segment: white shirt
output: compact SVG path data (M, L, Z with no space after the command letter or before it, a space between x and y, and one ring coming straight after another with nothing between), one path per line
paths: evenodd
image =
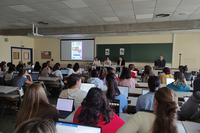
M100 60L96 61L94 59L93 65L99 66L100 64Z
M82 72L80 68L74 73L78 74L82 74Z
M72 74L76 74L73 69L69 68L68 69L68 77Z
M115 133L137 133L135 132L140 133L153 133L149 130L151 130L153 124L156 117L153 113L141 112L139 112L135 114ZM179 123L177 123L178 133L185 133L185 130L183 126Z
M13 71L12 73L8 74L10 73L6 73L4 76L5 81L11 80L13 75Z
M109 59L109 61L108 62L110 67L111 65L111 61ZM108 64L106 64L107 60L105 60L104 63L104 65L107 65L108 65Z
M58 77L60 77L60 79L63 80L63 76L61 71L59 70L57 70L51 73L52 74L53 74L57 76ZM61 82L62 87L64 85L63 81L62 80Z

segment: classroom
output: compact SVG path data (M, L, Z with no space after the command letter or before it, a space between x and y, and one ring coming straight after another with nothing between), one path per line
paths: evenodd
M79 0L0 0L0 121L0 133L25 132L29 132L34 129L26 128L31 124L39 129L44 127L49 128L44 131L62 133L71 130L77 133L79 129L83 132L106 133L136 132L140 133L155 132L160 132L161 128L166 132L181 133L198 133L200 129L199 109L200 91L200 47L200 0ZM163 124L158 129L157 126L162 117L169 117L165 114L172 116L169 121L173 124L167 125ZM35 101L36 97L40 101ZM163 113L157 113L158 110ZM94 117L92 120L88 117ZM138 127L142 122L142 126Z

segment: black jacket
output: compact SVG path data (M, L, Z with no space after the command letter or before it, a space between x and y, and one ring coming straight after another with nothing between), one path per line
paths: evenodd
M122 60L121 65L121 66L125 66L125 60ZM120 61L118 59L117 65L121 64L120 63Z

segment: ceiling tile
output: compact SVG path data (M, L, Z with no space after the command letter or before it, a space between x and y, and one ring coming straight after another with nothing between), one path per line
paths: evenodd
M48 2L57 1L59 0L36 0L39 2Z
M11 23L18 26L29 26L27 24L21 23Z
M40 12L36 11L38 12L35 11L33 12L29 12L29 15L31 15L35 17L45 16L47 15Z
M34 9L27 7L29 6L21 5L15 5L11 6L7 6L21 12L25 12L34 11Z
M79 8L73 9L76 11L81 14L94 14L95 12L89 7L85 7L83 8Z
M132 4L119 4L115 5L111 5L115 11L122 11L129 10L133 10L133 8Z
M141 2L152 1L156 1L154 0L133 0L134 4L136 2Z
M102 17L116 17L116 14L113 12L109 12L105 13L101 13L97 14L100 15Z
M13 13L13 14L18 16L19 17L25 18L32 17L34 16L28 13L21 12L19 13Z
M10 5L14 5L21 4L19 1L11 0L0 0L0 3L8 6Z
M181 5L180 3L181 7L183 5L190 5L193 4L191 5L200 4L200 0L182 0Z
M57 1L58 2L51 2L41 3L44 5L50 8L51 9L65 9L69 8L67 5L61 2Z
M123 16L117 17L121 20L130 20L135 19L135 16L133 15L129 16Z
M154 8L150 8L148 9L142 9L138 10L140 9L135 10L135 14L137 15L146 14L153 14L154 12Z
M98 18L100 17L96 14L82 14L82 16L84 16L86 18Z
M155 8L156 2L157 1L145 1L143 2L139 2L133 3L134 9L144 9L145 8L146 9L151 8Z
M189 20L196 19L200 19L200 15L192 15L187 19Z
M57 16L49 16L51 17L58 20L65 20L70 19L64 16L60 16L56 15Z
M136 15L136 19L146 19L153 18L153 14L145 14L141 15Z
M107 17L103 18L106 22L113 21L119 21L118 17Z
M132 23L136 23L136 20L134 19L130 20L132 19L128 20L121 20L120 19L121 23L125 24Z
M92 7L95 6L108 6L109 4L107 0L84 0L88 5Z
M109 4L114 4L112 5L117 4L121 4L128 3L132 3L132 0L107 0L111 3Z
M82 0L74 0L70 1L62 1L62 2L71 8L75 8L88 7L88 5Z
M134 14L133 10L127 10L125 11L116 11L117 16L129 16L134 15Z
M199 7L200 9L200 4L196 4L198 5L189 5L185 6L187 5L183 6L178 6L178 9L177 7L176 12L180 12L184 11L182 12L187 11L194 11L198 9Z
M185 12L175 12L174 11L173 16L185 16L183 15L178 15L181 13L186 13L186 15L190 15L194 13L194 11L187 11Z
M171 18L170 17L166 17L164 18L153 18L153 22L156 22L167 21Z
M79 14L75 11L71 9L63 9L59 10L53 10L63 15L77 15Z
M53 10L47 10L43 11L40 11L40 13L45 15L52 16L60 15L60 14Z
M46 6L42 4L38 3L36 4L29 4L25 5L37 11L44 10L49 10L51 9Z
M170 21L185 20L187 20L188 17L189 19L189 15L184 15L186 16L172 16L170 19Z
M62 22L67 24L76 23L74 20L59 20Z
M119 21L107 21L107 24L121 24L121 22Z
M152 22L152 19L137 19L137 23Z
M96 7L92 7L92 8L95 12L100 13L112 12L114 10L110 7L112 6L94 6Z
M156 6L157 8L164 7L177 6L181 3L181 0L158 0Z
M156 14L165 13L172 13L176 10L177 6L172 6L168 7L156 8L155 7L155 12Z

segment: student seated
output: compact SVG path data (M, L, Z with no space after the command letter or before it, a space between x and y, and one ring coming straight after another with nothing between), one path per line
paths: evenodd
M186 81L190 81L193 80L193 76L192 73L188 73L188 69L186 64L182 69L182 71L186 80Z
M141 111L154 111L153 104L155 91L157 91L160 85L160 83L159 78L155 76L151 76L150 78L149 76L148 82L149 92L146 94L139 96L137 100L136 107L136 112Z
M178 98L176 94L172 89L165 87L159 89L155 92L154 105L154 113L142 112L138 112L131 117L116 133L163 133L185 133L185 131L184 127L180 124L175 121L177 121L176 116L178 104Z
M16 71L14 66L10 66L8 71L4 74L4 78L6 82L9 81L7 82L11 81L12 77L14 72Z
M166 74L162 74L160 78L161 82L161 84L166 84L166 79L169 78L173 78L172 73L171 75L171 70L169 68L165 67L164 69L163 67L163 72Z
M18 72L23 69L23 65L22 64L18 64L16 67L16 71L18 71Z
M26 69L23 69L19 71L18 76L15 76L11 81L11 86L14 86L19 87L21 97L24 93L23 88L21 88L27 85L25 84L31 85L29 84L33 84L32 78L30 74L28 74Z
M135 68L134 64L129 64L129 69L131 70L132 78L137 78L137 73L133 72L135 69Z
M60 64L58 63L56 63L53 68L50 76L55 76L60 78L61 80L61 86L65 87L64 86L64 84L62 80L63 80L63 76L61 71L60 70Z
M2 61L0 64L1 71L3 72L7 71L6 70L7 65L5 61Z
M14 133L56 133L56 127L54 122L50 120L42 119L38 118L35 118L27 120L22 123L15 129Z
M186 82L186 81L182 72L175 72L174 77L174 79L175 81L167 85L167 87L168 87L174 90L174 91L178 91L189 92L190 90L189 84L188 86Z
M180 119L183 120L187 120L196 122L200 123L199 111L200 105L200 78L196 78L194 82L194 87L193 94L188 100L188 101L183 104L180 109Z
M80 68L79 67L79 63L75 63L73 69L76 74L82 74L82 72Z
M67 83L64 90L61 93L59 97L62 98L76 99L75 100L75 109L77 109L80 105L81 107L81 103L85 97L87 93L84 91L80 90L81 86L81 76L80 76L76 74L72 74L68 77L67 82Z
M27 69L32 69L32 65L31 62L28 62L26 68Z
M101 88L99 89L103 89L103 81L98 78L98 70L94 69L93 71L92 69L92 77L87 80L88 83L92 83L96 85L94 86Z
M110 107L109 103L105 95L100 88L95 88L95 87L90 89L87 95L76 112L74 116L73 123L77 123L94 126L98 126L102 128L102 133L114 133L125 123L119 116L114 113Z
M34 71L40 71L41 67L39 62L37 60L36 64L35 62Z
M42 68L40 72L40 76L43 77L49 77L49 75L51 72L50 68L48 67L47 63L43 63L42 66Z
M68 72L68 78L71 74L75 74L74 70L72 68L72 64L68 64L67 66Z
M110 68L108 71L108 74L111 73L115 74L115 72L114 68ZM118 81L119 80L117 76L116 77L116 81Z
M111 59L110 61L108 56L107 56L105 61L104 62L104 66L107 66L105 65L110 66L111 66Z
M37 83L33 83L35 84L30 85L27 89L24 96L22 103L18 112L16 122L15 128L17 128L20 124L29 119L34 118L49 119L55 122L59 121L58 120L58 110L50 104L49 105L48 99L45 92L43 87L39 84Z
M99 79L102 80L104 85L106 85L106 81L107 69L105 68L103 68L100 70Z
M95 56L95 59L93 63L94 66L98 66L101 65L100 61L97 56L96 58Z
M48 67L52 70L51 63L52 62L48 61L46 62Z
M145 68L144 71L144 73L141 78L142 78L142 82L146 82L147 83L148 82L148 78L151 76L154 76L152 69L149 65L147 65L143 68Z
M135 86L137 83L133 77L132 79L132 75L130 69L126 68L123 68L122 74L120 76L118 83L119 86L129 86L129 88L135 88Z
M106 95L108 99L113 99L120 100L120 108L119 113L123 113L123 109L126 110L128 106L127 97L125 95L121 94L119 89L118 88L116 80L116 78L115 74L111 73L109 73L108 75L107 73L106 79L106 83L108 90L107 88L107 92ZM124 112L126 112L125 110Z
M14 66L15 67L14 63L13 65L12 62L8 62L7 65L6 69L5 67L5 72L7 72L8 71L10 66Z

